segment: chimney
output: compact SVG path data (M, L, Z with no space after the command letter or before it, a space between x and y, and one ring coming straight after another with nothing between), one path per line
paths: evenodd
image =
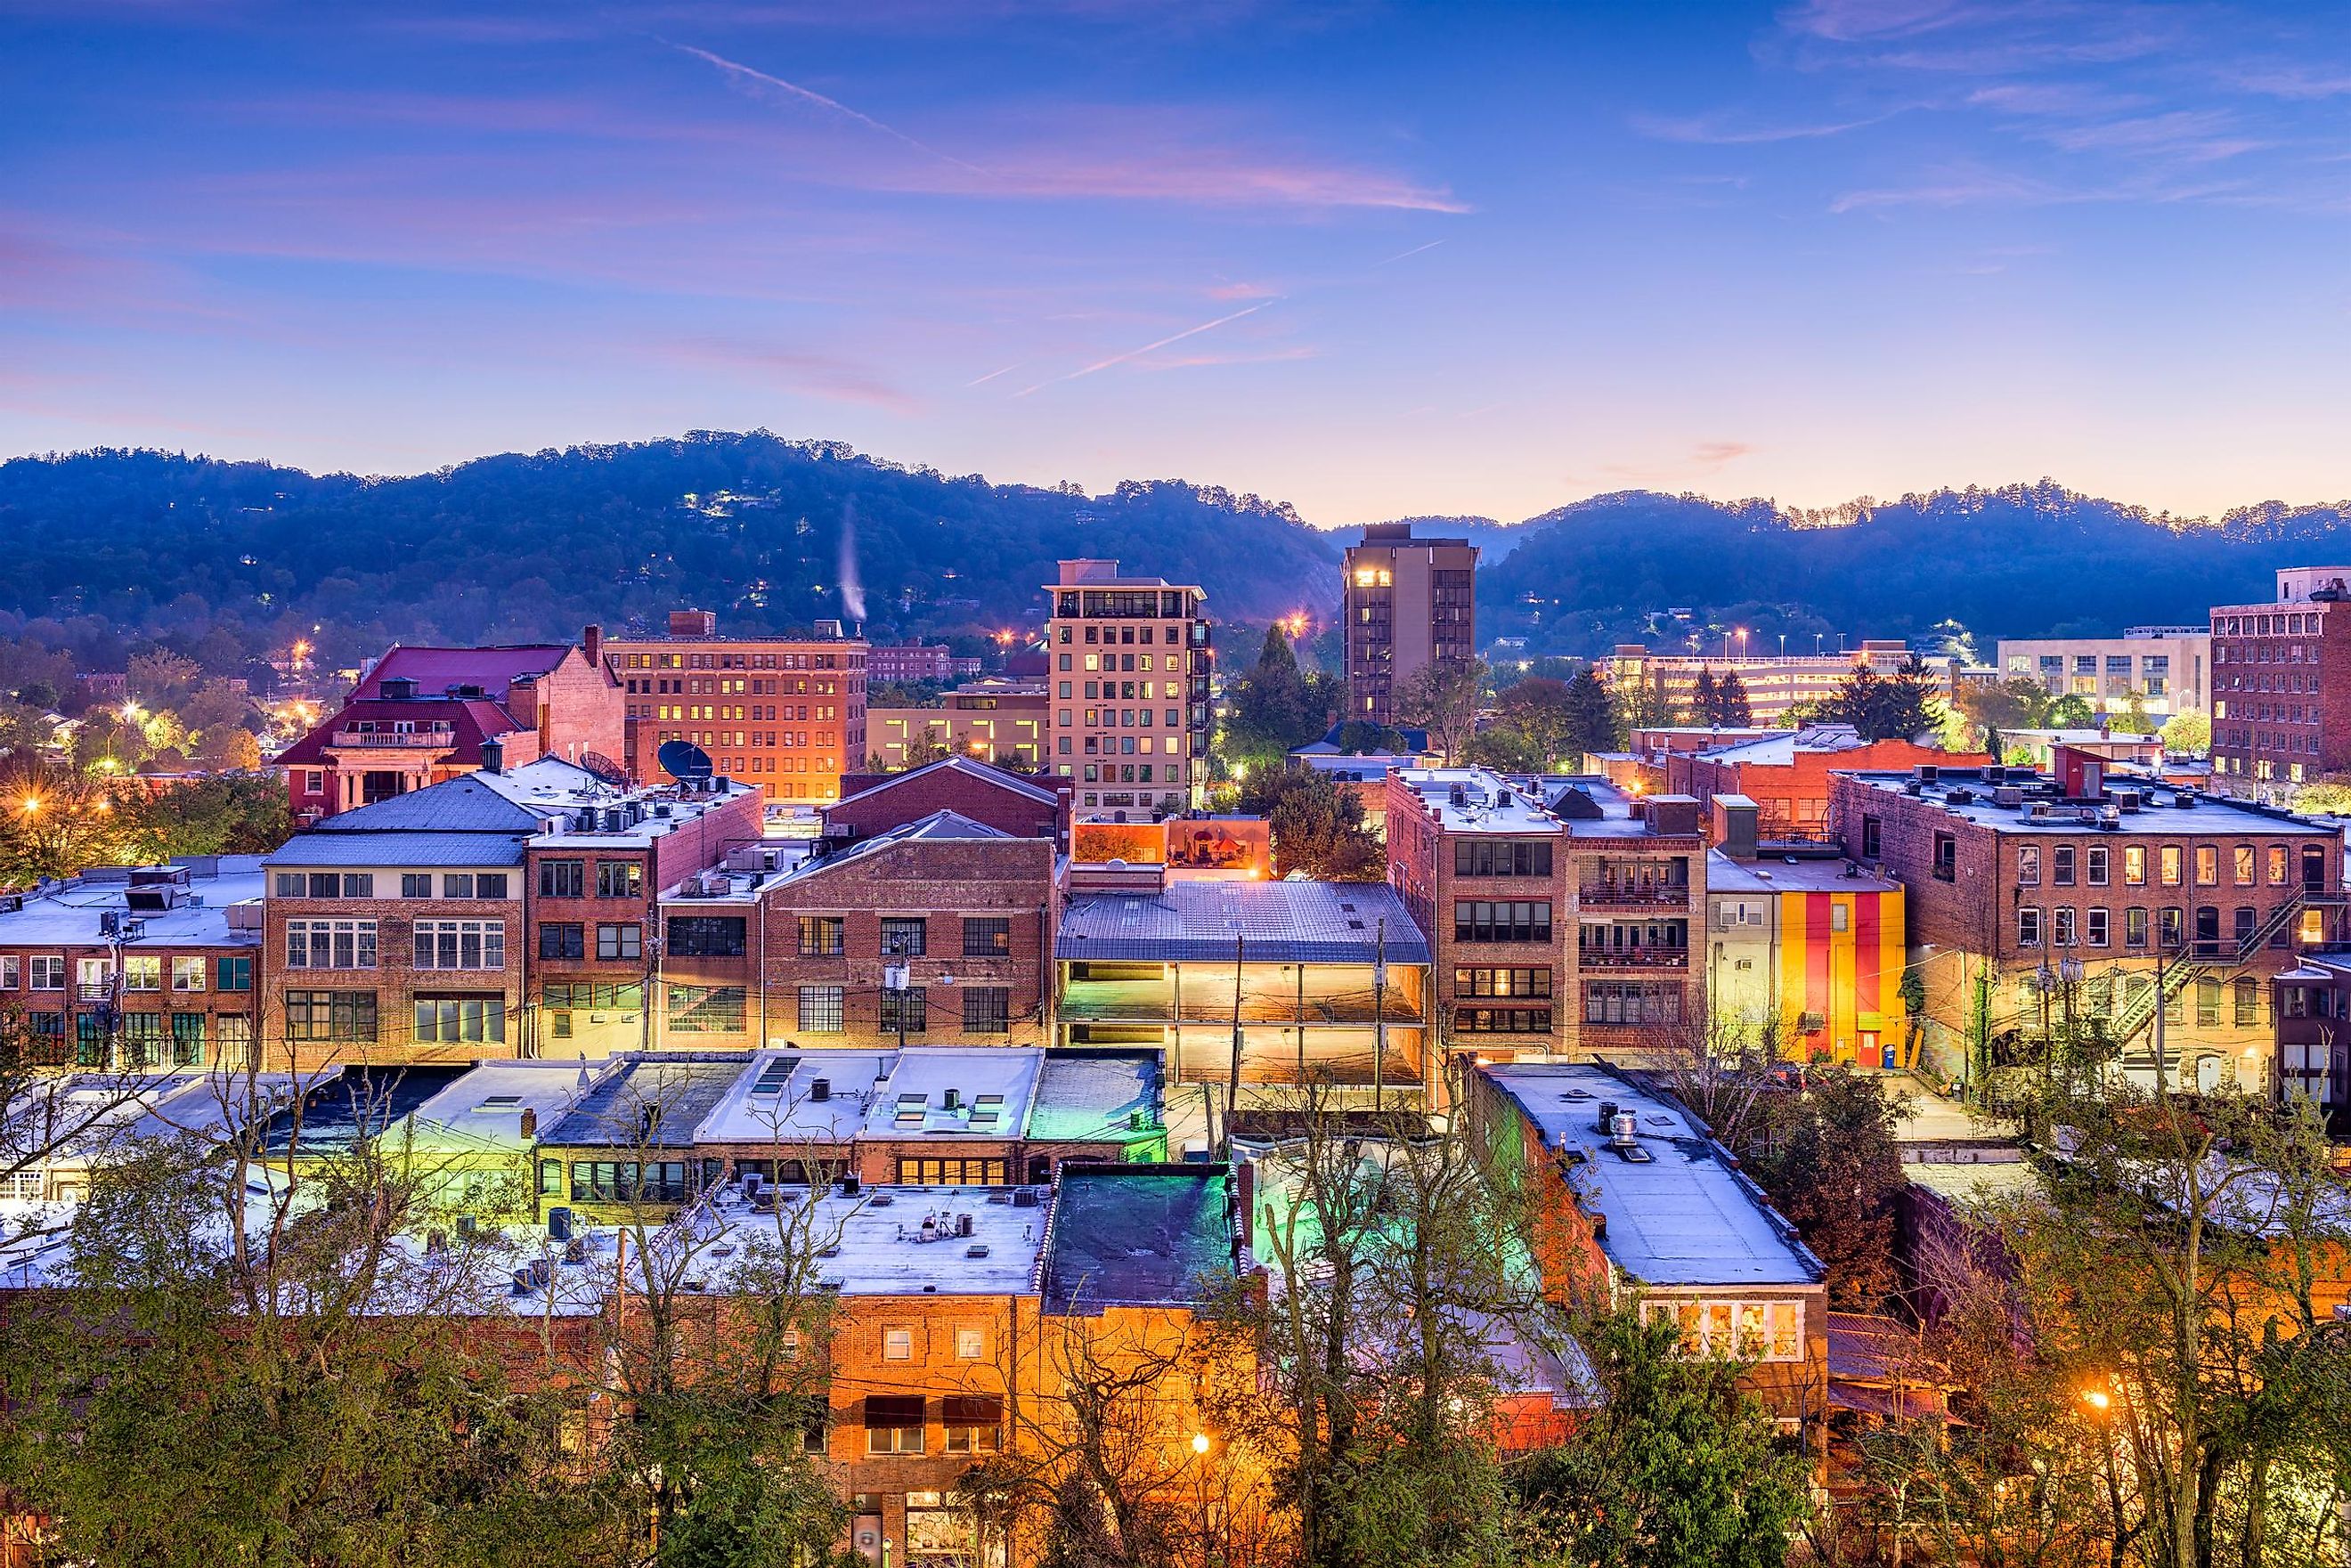
M495 738L485 738L480 747L480 771L493 774L501 773L503 766L504 743Z
M1719 794L1711 797L1713 846L1733 860L1750 861L1757 858L1759 806L1752 799L1740 794Z
M592 623L584 626L582 635L582 649L588 662L592 665L601 667L601 630L600 625Z
M526 1107L521 1112L519 1124L519 1136L526 1141L535 1139L538 1132L538 1113L534 1107Z
M716 635L716 616L715 612L700 610L672 611L668 617L668 635L674 638L708 638Z

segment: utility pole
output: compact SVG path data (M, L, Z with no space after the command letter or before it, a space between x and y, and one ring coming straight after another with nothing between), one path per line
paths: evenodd
M1242 992L1245 936L1236 934L1235 982L1228 1091L1220 1145L1220 1156L1229 1161L1231 1146L1231 1127L1240 1081L1243 1041L1242 1009Z
M1380 916L1375 928L1375 960L1374 967L1375 1055L1374 1068L1375 1116L1384 1111L1384 1079L1386 1035L1384 1013L1384 995L1386 981L1386 969L1384 962L1384 916Z
M883 988L885 993L894 996L899 1051L903 1053L906 1047L906 1003L910 989L911 966L895 964L884 967Z

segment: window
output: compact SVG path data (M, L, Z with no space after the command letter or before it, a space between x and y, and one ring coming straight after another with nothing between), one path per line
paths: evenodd
M429 873L402 873L402 898L413 900L429 899L433 897L433 874Z
M2159 940L2165 948L2177 948L2184 945L2184 924L2183 910L2175 906L2162 909L2159 913Z
M1607 1025L1677 1022L1681 1016L1681 992L1679 987L1634 982L1586 982L1585 988L1584 1022Z
M154 1013L131 1012L122 1015L122 1061L127 1066L141 1068L160 1064L162 1061L162 1022L161 1016Z
M973 987L963 989L963 1032L968 1034L1001 1035L1009 1033L1009 989L1005 988Z
M597 925L597 957L601 960L636 960L642 957L642 926L634 923L617 924L607 923Z
M921 956L926 954L926 920L921 917L883 917L880 922L880 954L884 956Z
M121 959L123 988L126 991L141 992L160 991L162 988L162 958L156 955L127 955Z
M1462 1006L1455 1009L1454 1026L1457 1033L1507 1033L1517 1034L1549 1033L1552 1027L1552 1012L1548 1008L1523 1008Z
M2126 946L2141 948L2148 944L2148 912L2143 906L2126 909Z
M868 1396L864 1401L868 1454L872 1455L921 1455L924 1451L924 1403L921 1396Z
M2239 845L2234 847L2232 853L2232 878L2234 885L2241 887L2255 885L2255 848L2251 845Z
M480 873L472 878L475 889L475 896L486 900L503 900L508 896L508 875L504 873ZM464 881L463 877L452 880Z
M2161 885L2173 886L2181 885L2183 860L2181 847L2177 845L2164 845L2158 850Z
M2108 886L2110 851L2103 846L2094 846L2085 851L2087 884L2094 886Z
M413 967L423 969L500 970L504 967L505 926L503 921L420 919L413 924Z
M1955 881L1956 861L1956 837L1950 833L1938 832L1933 835L1932 848L1931 873L1937 880Z
M1691 1357L1734 1357L1761 1361L1798 1361L1804 1355L1802 1302L1775 1302L1677 1300L1653 1300L1643 1304L1643 1320L1668 1319L1679 1326L1682 1354Z
M418 1043L464 1043L503 1042L506 1037L504 1000L500 995L417 996L413 1003L413 1040Z
M2271 846L2266 852L2267 883L2271 885L2277 886L2285 885L2289 880L2289 855L2284 846Z
M2199 886L2214 886L2219 884L2218 846L2205 844L2196 846L2194 858L2196 884Z
M446 899L469 899L475 896L476 876L469 873L450 873L443 876L443 894Z
M1467 838L1455 841L1455 875L1498 877L1547 877L1552 874L1553 845L1547 840L1517 841Z
M193 1067L203 1065L204 1061L205 1014L181 1012L172 1014L171 1019L172 1064L176 1067Z
M975 1454L994 1453L998 1447L1003 1408L1001 1399L994 1396L946 1396L941 1402L946 1450L950 1453ZM912 1533L914 1511L910 1507L910 1538Z
M2251 977L2239 977L2231 983L2232 1024L2239 1029L2252 1027L2258 1023L2260 986Z
M956 1330L956 1354L957 1359L967 1360L982 1359L985 1354L985 1331L979 1328L960 1327Z
M746 991L744 987L699 987L671 984L667 990L669 1006L668 1027L674 1033L732 1033L743 1030L746 1014Z
M1500 942L1547 943L1552 939L1552 906L1549 901L1455 901L1455 941L1489 943Z
M913 987L902 992L884 988L881 993L880 1028L884 1033L902 1030L907 1033L926 1032L926 992L923 987Z
M2145 846L2126 846L2124 852L2124 879L2126 885L2145 885L2147 879L2147 852Z
M844 988L837 986L824 987L804 987L798 988L798 1028L806 1033L841 1033L844 1030L843 1009Z
M2017 941L2019 946L2039 946L2042 936L2042 910L2032 907L2020 907L2017 911Z
M844 919L839 916L801 916L799 920L799 955L804 956L839 956L844 953Z
M1549 998L1552 993L1552 971L1548 967L1457 968L1454 972L1454 995L1458 998Z
M2041 878L2040 850L2038 845L2022 845L2017 851L2017 881L2020 885L2030 886L2038 885Z
M963 956L969 957L993 957L1008 956L1009 950L1009 919L1003 917L965 917L962 922L963 933Z
M585 895L585 861L558 859L541 861L538 866L539 896L578 898Z
M378 1030L377 997L373 991L323 991L301 990L286 992L285 1004L287 1038L290 1040L375 1041Z
M172 988L174 992L203 992L206 988L206 960L200 956L176 956L172 959Z
M897 1181L900 1185L931 1186L1005 1186L1008 1180L1008 1165L1003 1157L901 1156L897 1159ZM925 1114L920 1107L912 1112L916 1122Z
M2074 845L2056 845L2052 849L2052 884L2059 886L2074 885L2077 853Z
M2060 947L2070 947L2076 945L2075 911L2070 907L2059 907L2052 911L2053 943Z
M2219 979L2202 978L2196 981L2197 998L2197 1023L2203 1027L2218 1027L2222 988Z
M22 983L21 957L16 955L0 956L0 989L18 989Z
M2109 911L2103 907L2094 907L2085 911L2086 945L2092 947L2103 948L2109 946L2110 928L2109 924Z
M1882 857L1882 820L1875 816L1865 815L1862 823L1862 857L1865 859L1877 859Z
M574 1200L611 1203L648 1202L684 1202L695 1195L690 1165L683 1161L626 1161L573 1162L570 1166L571 1194Z
M747 941L747 921L746 916L693 915L672 915L667 922L667 953L674 956L736 957L746 955Z
M912 1330L905 1327L884 1327L883 1338L883 1354L885 1361L905 1362L913 1360Z
M371 969L377 967L377 921L298 919L287 922L287 962L288 968L340 969Z
M538 928L538 956L542 959L582 959L585 955L585 928L582 923L542 923Z
M634 898L643 896L643 864L633 861L600 861L596 862L597 895L601 898Z
M61 956L36 956L31 958L29 988L35 990L62 991L66 988L65 960Z

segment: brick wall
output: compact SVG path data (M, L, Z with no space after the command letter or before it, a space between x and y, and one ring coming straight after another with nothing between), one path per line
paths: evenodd
M265 1070L298 1070L355 1062L460 1062L524 1054L528 1020L525 1011L524 904L518 886L507 899L321 899L271 896L265 901L266 930L256 1031ZM414 929L417 919L496 920L504 930L505 963L499 970L420 969L414 966ZM288 922L297 919L373 921L376 928L377 961L372 968L291 968L286 963ZM373 1040L295 1039L287 1007L287 991L373 993L378 1024ZM504 1039L500 1041L422 1040L415 1038L414 1002L419 992L475 995L495 998ZM399 872L375 872L380 891L387 876L397 890ZM515 883L522 882L521 867L512 873Z
M865 838L919 821L939 810L950 810L1019 838L1058 838L1065 832L1071 780L1037 779L1031 786L1057 795L1059 804L1049 805L1019 789L999 786L963 769L940 768L900 775L854 777L843 780L844 791L858 791L822 812L827 837Z

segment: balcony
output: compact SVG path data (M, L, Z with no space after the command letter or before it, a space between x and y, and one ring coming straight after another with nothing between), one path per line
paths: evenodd
M446 726L402 732L344 729L331 731L329 744L335 747L361 748L425 748L446 750L455 745L454 729Z
M1578 894L1579 906L1590 909L1616 908L1636 910L1687 908L1690 901L1690 891L1687 883L1648 886L1600 883L1580 885Z
M1688 947L1642 946L1623 948L1583 948L1578 951L1578 966L1585 970L1687 970L1691 960Z

